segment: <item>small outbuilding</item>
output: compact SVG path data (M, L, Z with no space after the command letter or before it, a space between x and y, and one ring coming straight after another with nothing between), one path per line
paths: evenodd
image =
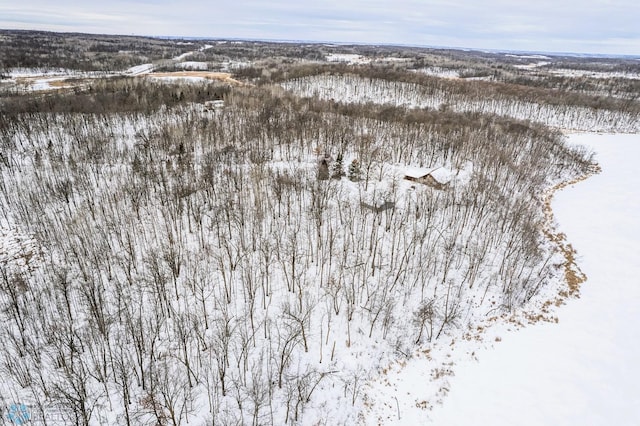
M452 172L448 169L444 167L438 167L429 169L423 168L406 168L404 179L429 186L435 189L442 190L446 188L452 179Z

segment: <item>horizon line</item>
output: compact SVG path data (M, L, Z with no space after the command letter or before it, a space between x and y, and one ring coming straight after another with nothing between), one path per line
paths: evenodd
M495 54L539 54L559 57L598 58L631 59L640 60L640 55L632 54L618 54L583 52L557 51L505 49L495 48L477 48L457 46L424 45L420 44L383 42L334 41L324 40L290 39L253 38L239 37L204 36L162 35L109 33L95 33L79 31L60 31L33 29L20 29L0 28L0 31L34 32L58 34L126 37L133 37L174 40L223 41L260 42L269 43L334 45L341 46L381 46L386 47L430 49L435 50L449 50Z

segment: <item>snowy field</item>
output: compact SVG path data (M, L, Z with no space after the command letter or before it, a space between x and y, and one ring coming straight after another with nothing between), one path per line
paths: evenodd
M434 425L469 425L471 420L478 425L638 425L640 421L640 327L639 299L640 253L637 246L640 236L640 224L637 219L640 208L640 177L637 172L637 159L640 152L640 135L614 135L576 134L570 136L570 142L587 145L595 150L603 172L556 194L553 208L560 228L578 251L578 261L589 280L581 287L581 299L570 301L558 311L559 323L532 326L504 336L494 349L479 354L479 363L468 361L457 366L454 377L450 379L451 390L443 405L434 410L432 420Z
M586 77L603 79L616 78L622 78L635 80L640 79L640 74L635 73L619 72L601 72L585 70L561 69L555 69L553 70L549 70L549 73L552 74L561 76L578 78L581 77Z

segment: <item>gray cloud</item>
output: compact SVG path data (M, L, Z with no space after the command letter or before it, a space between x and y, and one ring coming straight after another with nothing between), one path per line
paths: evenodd
M398 0L394 1L370 0L329 0L325 1L283 0L270 1L242 0L228 2L197 0L172 1L166 0L115 0L107 2L64 0L53 3L45 0L32 0L28 6L0 5L0 27L123 34L193 36L205 37L274 39L405 44L515 50L566 51L640 55L640 31L636 22L640 14L640 6L637 1L619 0L587 0L583 1L543 0L524 2L509 0L472 1L468 0Z

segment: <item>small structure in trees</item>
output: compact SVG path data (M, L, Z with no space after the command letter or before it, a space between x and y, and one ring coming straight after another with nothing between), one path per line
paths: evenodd
M405 172L404 179L426 185L439 190L445 189L451 181L452 177L452 172L444 167L437 167L429 169L419 168L408 168Z

